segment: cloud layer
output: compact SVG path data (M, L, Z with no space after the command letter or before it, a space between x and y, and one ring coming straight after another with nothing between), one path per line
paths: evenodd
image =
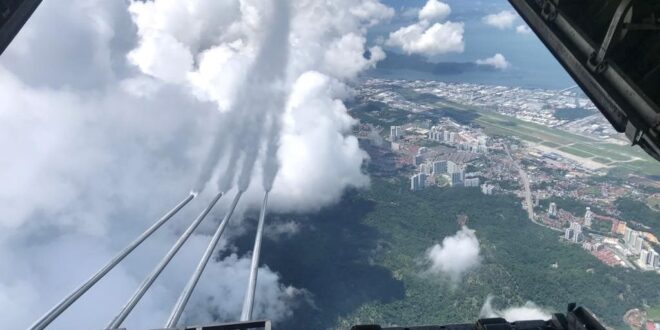
M224 176L235 186L243 177L248 188L237 215L261 201L269 160L276 159L271 205L274 210L310 211L335 202L346 187L365 187L369 182L361 167L366 156L350 132L354 123L341 100L352 95L346 83L385 56L380 48L367 45L366 28L392 16L391 9L373 0L331 2L306 0L291 2L286 12L277 9L277 1L161 0L153 2L129 1L73 0L65 6L45 1L0 59L0 143L7 156L0 159L0 183L0 310L0 321L9 329L25 328L72 290L168 209L185 197L205 169L202 184L208 188L165 227L55 322L51 329L88 329L101 327L111 319L146 274L218 189ZM230 198L225 197L137 307L124 325L133 329L152 328L162 324L205 247ZM183 315L190 322L237 318L250 264L246 256L230 256L209 265L191 301L196 312ZM290 314L304 290L283 285L276 271L264 266L259 273L256 316L279 320ZM269 19L280 23L281 58L259 61L260 51L272 46L265 41L273 33ZM263 123L255 120L261 103L251 103L257 91L280 100L281 108L269 110ZM244 88L248 71L265 78L257 89ZM246 144L230 172L232 148L241 138ZM232 231L241 231L238 217ZM227 247L232 232L220 244ZM265 140L278 142L272 147Z
M538 306L534 302L528 301L524 304L520 306L511 306L501 310L496 309L492 306L493 296L489 294L481 310L479 317L484 318L502 317L503 318L510 322L529 320L549 320L552 316L551 311Z
M460 22L445 21L451 11L449 5L435 0L429 0L422 9L419 10L418 17L418 22L401 28L389 34L386 45L390 47L398 48L408 54L420 54L429 57L450 53L462 53L465 47L463 35L464 35L464 24Z
M476 64L484 66L488 66L494 69L499 70L504 70L510 67L510 64L502 54L498 53L497 52L494 56L484 59L480 59L476 61Z
M437 0L429 0L419 12L418 17L420 21L437 22L443 21L451 14L451 9L449 5L445 3L441 2Z
M492 26L498 29L503 30L513 28L514 24L518 17L514 12L508 10L504 10L497 13L490 14L482 18L482 21L488 25Z
M426 259L429 264L428 273L436 275L444 275L455 281L459 280L465 273L475 268L479 265L481 260L479 242L474 231L465 226L454 235L445 237L441 243L434 245L426 251Z

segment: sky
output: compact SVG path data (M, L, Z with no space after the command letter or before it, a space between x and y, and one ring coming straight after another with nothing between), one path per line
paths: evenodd
M227 194L126 321L132 329L154 328L163 323L235 192L245 191L236 215L218 248L232 251L232 238L242 233L246 212L257 210L265 190L271 190L271 211L311 213L337 202L346 189L368 189L369 177L362 169L367 156L351 133L355 123L344 103L355 94L351 87L391 51L421 54L432 60L473 62L495 68L484 80L502 83L553 65L552 58L530 34L515 32L522 23L504 2L436 1L429 2L360 0L241 1L189 0L127 1L73 0L65 4L45 0L0 59L0 147L6 155L0 158L0 308L0 323L11 329L25 328L76 287L155 220L190 193L200 194L182 212L53 323L52 329L98 328L106 324L183 230L219 191ZM234 319L239 315L249 267L249 255L230 254L225 259L213 261L206 269L183 320L197 324L215 319ZM285 286L276 269L261 265L254 315L278 320L291 315L297 303L310 297L304 288ZM467 229L429 249L430 268L454 279L479 264L478 235ZM461 268L441 266L452 259L453 243L466 240L472 251ZM539 74L530 84L565 86L552 72L547 78ZM271 234L296 234L294 223ZM489 14L502 14L487 21Z
M464 50L460 52L450 52L434 56L432 60L447 62L474 62L492 57L496 54L502 54L511 65L505 70L489 74L479 73L471 73L457 77L448 77L444 80L453 79L460 81L498 85L520 86L535 88L561 89L575 85L570 77L542 43L526 26L524 22L506 0L448 0L444 1L451 9L448 19L455 22L464 22ZM370 37L374 39L387 35L394 29L410 24L414 17L402 15L370 31ZM426 1L410 0L385 0L384 3L400 12L405 12L413 8L422 8ZM487 21L486 16L498 14L498 19ZM397 48L390 51L399 51Z

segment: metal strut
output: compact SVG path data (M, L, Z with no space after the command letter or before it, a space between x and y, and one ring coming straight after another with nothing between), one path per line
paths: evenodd
M248 286L245 297L241 315L241 321L249 321L252 317L257 278L262 238L269 192L270 191L266 191L261 208L255 241L252 254L251 267L249 278Z
M126 318L160 274L199 225L221 197L224 194L221 192L216 195L208 206L204 209L179 238L160 262L152 271L149 275L140 285L133 295L123 307L119 313L110 323L105 329L118 329Z
M136 248L193 199L196 195L192 193L157 221L137 238L127 246L83 284L61 301L32 325L29 330L41 330L45 328L54 320L58 317L80 297L92 287Z
M234 198L230 207L227 213L221 222L208 245L193 274L178 299L171 313L165 326L165 328L174 328L178 322L201 276L206 266L226 227L232 216L238 202L243 192L239 190Z

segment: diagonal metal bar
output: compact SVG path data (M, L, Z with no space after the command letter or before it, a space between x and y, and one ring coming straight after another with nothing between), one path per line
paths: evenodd
M42 330L58 317L81 296L86 292L127 256L136 248L149 237L179 211L193 199L196 195L192 193L188 196L157 221L137 238L116 255L114 258L99 270L90 278L68 296L61 301L32 325L29 330Z
M258 271L262 238L269 192L266 191L261 208L255 241L252 254L250 275L241 315L241 321L249 321L252 317L252 316Z
M197 267L186 286L179 297L167 321L165 328L174 328L178 322L205 268L226 227L232 216L238 202L243 192L239 190L236 195L227 213L221 222L213 236L197 266Z
M110 323L105 329L118 329L126 318L137 304L146 292L155 281L160 274L199 225L221 197L224 193L220 192L215 196L211 202L198 216L189 226L179 238L159 263L152 271L149 275L140 285L133 295L123 307L119 313Z

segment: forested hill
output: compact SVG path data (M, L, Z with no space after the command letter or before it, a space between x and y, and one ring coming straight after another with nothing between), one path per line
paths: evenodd
M267 239L264 243L263 262L272 269L281 273L288 284L309 290L311 303L303 303L287 321L276 326L281 329L346 328L355 323L376 322L384 324L439 324L475 321L488 294L495 295L495 305L502 308L522 304L530 300L541 306L563 312L570 301L590 307L608 325L623 328L622 316L628 309L641 307L644 302L653 305L660 305L660 291L651 289L660 287L660 278L657 274L608 267L579 247L561 242L557 232L529 223L517 197L508 195L485 196L476 188L432 188L413 193L408 190L407 181L388 182L374 178L371 189L347 194L340 204L309 217L279 215L272 222L299 221L302 228L297 234L274 241ZM424 276L423 256L427 249L458 230L457 216L463 214L468 217L468 226L475 230L481 246L482 264L455 284L438 277ZM251 248L251 237L244 237L238 242L239 250L244 253Z

